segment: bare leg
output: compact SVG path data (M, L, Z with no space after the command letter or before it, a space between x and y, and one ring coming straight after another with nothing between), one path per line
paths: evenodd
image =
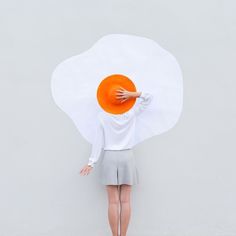
M120 201L121 205L120 214L121 217L120 222L120 236L126 236L127 231L130 219L131 213L130 197L131 189L131 185L122 184L120 187Z
M119 190L117 185L106 185L108 196L108 214L109 222L113 236L118 236L119 216L119 207L120 203L119 200Z

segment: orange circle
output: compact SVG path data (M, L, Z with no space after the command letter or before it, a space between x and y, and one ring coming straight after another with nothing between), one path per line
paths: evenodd
M122 87L127 90L131 92L136 92L136 88L134 82L126 76L119 74L113 74L103 79L99 85L97 91L97 99L99 104L106 112L114 114L121 114L127 112L135 104L136 98L130 98L125 101L121 103L119 99L117 98L116 97L116 90L120 87Z

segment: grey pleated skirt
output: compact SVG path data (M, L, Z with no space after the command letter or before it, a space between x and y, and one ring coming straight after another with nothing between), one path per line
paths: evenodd
M135 185L139 183L139 176L138 171L136 167L135 158L133 151L133 149L125 149L123 150L104 150L104 154L101 161L100 170L100 182L104 185L120 185L122 184Z

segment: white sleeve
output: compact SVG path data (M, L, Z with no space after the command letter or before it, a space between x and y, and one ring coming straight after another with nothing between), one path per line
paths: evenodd
M141 94L138 98L142 99L141 100L137 105L137 108L136 106L134 111L136 115L137 115L144 111L148 106L151 102L153 98L153 95L151 93L145 92L141 92Z
M104 133L103 128L101 122L98 122L97 126L94 132L94 141L93 141L91 153L90 153L88 165L94 167L94 165L99 159L104 146Z

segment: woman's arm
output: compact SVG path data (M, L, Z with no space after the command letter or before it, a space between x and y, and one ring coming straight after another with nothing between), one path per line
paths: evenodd
M92 146L92 150L89 157L88 165L92 167L94 167L94 166L97 162L98 161L104 146L104 136L102 124L99 122L94 132L94 140Z
M151 93L138 91L134 92L128 91L122 88L118 90L117 91L117 98L121 100L121 102L123 102L130 98L140 98L141 100L138 105L135 109L134 111L137 116L139 114L146 109L151 102L153 98L153 95Z
M81 175L88 175L93 168L94 166L97 162L98 161L102 151L104 147L104 131L99 119L99 121L94 131L94 137L92 145L92 150L89 157L88 164L83 167L80 172Z
M137 107L135 107L134 111L136 115L138 115L144 111L149 105L153 99L153 95L151 93L147 92L136 92L138 93L133 95L136 96L142 100L139 102ZM137 96L138 95L140 96Z

